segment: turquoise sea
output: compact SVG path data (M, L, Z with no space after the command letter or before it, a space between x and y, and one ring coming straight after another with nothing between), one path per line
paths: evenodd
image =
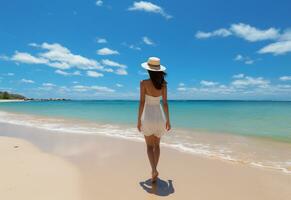
M256 166L262 166L270 168L279 169L285 172L290 172L291 162L291 102L265 101L209 101L173 100L169 102L171 123L173 128L167 136L162 139L163 144L180 150L205 156L213 157L250 164ZM130 139L142 140L141 134L137 132L135 127L137 118L138 101L116 100L105 100L79 101L36 101L20 102L0 103L0 122L31 126L49 129L55 131L64 131L85 134L99 134Z
M176 128L183 128L208 131L216 133L221 132L225 133L246 135L267 137L291 142L291 102L252 101L169 101L172 126ZM61 117L71 119L78 119L101 123L110 123L135 125L137 117L138 102L134 101L112 100L114 101L102 100L95 101L57 101L37 102L37 101L18 103L0 103L0 110L55 117Z

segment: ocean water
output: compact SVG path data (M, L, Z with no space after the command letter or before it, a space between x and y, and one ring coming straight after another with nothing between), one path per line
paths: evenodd
M291 102L238 101L170 101L170 115L172 126L178 128L183 128L208 131L216 133L220 132L232 134L246 135L268 137L275 139L280 139L286 141L291 142ZM54 117L60 117L70 119L78 119L107 124L122 124L135 125L137 118L138 101L118 101L53 101L41 102L3 103L0 104L0 110Z
M287 173L291 173L291 102L255 101L169 101L171 123L173 128L162 140L162 144L179 150L204 156L232 161L251 165L280 170ZM142 141L142 135L135 129L137 117L138 102L134 101L114 100L110 101L106 100L99 100L97 101L55 101L39 102L35 101L27 102L0 103L0 122L31 126L57 131L63 131L72 133L89 134L98 134Z

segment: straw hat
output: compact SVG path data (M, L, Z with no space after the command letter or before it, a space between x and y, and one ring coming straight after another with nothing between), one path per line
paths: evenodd
M152 71L165 71L166 69L167 68L162 65L160 65L160 59L156 57L149 57L147 62L142 63L141 66L145 69Z

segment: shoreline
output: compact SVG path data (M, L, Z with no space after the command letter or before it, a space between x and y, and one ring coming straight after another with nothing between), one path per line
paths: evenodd
M25 100L21 99L0 99L0 103L4 103L13 102L25 102Z
M181 127L176 128L179 130L191 132L191 131L195 132L199 132L209 134L220 134L224 135L237 136L248 137L260 140L268 140L278 142L287 143L291 144L291 136L285 137L284 137L280 135L258 135L250 133L244 133L237 131L238 132L232 131L218 131L210 129L201 128ZM3 112L9 113L17 115L30 116L37 118L45 118L50 119L54 118L60 120L64 120L80 122L83 124L88 123L93 123L101 125L108 124L116 125L122 127L135 127L135 121L134 123L130 122L130 123L123 122L117 123L109 121L104 121L96 122L96 121L85 118L81 119L82 118L78 119L74 117L62 116L53 116L49 115L30 112L23 111L19 111L1 110L0 108L0 115L2 111ZM43 101L25 100L4 100L3 102L36 102L41 102ZM80 101L78 100L68 100L71 101ZM83 101L88 101L86 100L80 100ZM1 104L1 99L0 102ZM87 100L90 101L92 100ZM102 101L104 100L99 100Z
M73 164L77 168L80 173L79 185L82 195L82 200L105 199L145 199L149 198L184 199L190 199L194 197L203 200L213 199L222 200L234 199L239 200L271 200L276 199L285 200L289 200L291 196L291 176L283 174L277 171L241 165L214 159L210 159L184 153L162 146L159 166L160 176L157 188L152 188L148 181L150 174L150 167L147 158L145 144L138 142L104 136L72 134L49 131L35 128L6 124L0 124L1 130L1 136L7 136L19 138L26 140L35 145L47 154L56 156L66 160ZM8 174L13 173L8 170ZM156 193L154 197L152 193Z
M247 134L242 134L230 132L225 132L213 131L202 129L184 128L178 127L177 129L182 131L189 132L193 131L194 132L198 132L207 134L211 135L216 134L228 136L234 136L250 138L267 141L291 144L291 138L290 140L285 138L280 137L264 136L255 135ZM90 121L86 119L66 118L62 116L60 116L38 115L33 113L25 113L16 111L12 111L0 110L0 115L2 111L2 113L4 113L23 116L30 116L34 118L41 118L50 120L53 119L61 120L66 121L70 121L79 123L84 124L88 123L88 124L107 125L111 123L100 122ZM125 128L129 128L135 126L135 124L129 123L114 123L116 124L112 124L112 126L117 126ZM17 124L15 125L19 125L21 124ZM2 122L5 123L7 122Z
M267 138L253 137L219 133L196 132L180 129L176 130L174 129L161 140L161 145L175 150L181 152L197 156L234 163L235 164L242 164L258 168L270 169L276 171L281 171L282 173L291 174L291 162L290 160L291 144L287 142L288 143ZM75 134L80 135L87 135L108 136L113 138L122 139L133 141L144 141L142 134L138 132L134 127L124 125L112 124L98 124L84 120L72 120L61 118L57 118L45 117L37 115L15 113L3 111L0 111L0 118L1 116L6 119L4 121L0 119L0 123L6 123L21 126L35 128L46 131L51 131L59 133ZM20 117L15 122L15 116ZM191 135L191 141L187 138ZM278 160L273 160L275 156ZM12 118L8 117L12 114ZM269 148L271 146L274 148Z

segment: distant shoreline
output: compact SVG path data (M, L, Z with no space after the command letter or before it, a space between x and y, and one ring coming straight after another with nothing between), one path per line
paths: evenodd
M46 99L32 99L28 98L26 99L0 99L0 102L17 102L32 101L70 101L70 99L56 99L52 98Z
M0 103L9 102L22 102L26 100L22 99L0 99Z
M41 99L27 98L25 99L0 99L0 102L14 102L33 101L133 101L137 102L140 100L136 99L73 99L55 98L47 98ZM291 102L291 100L226 100L219 100L221 99L216 100L208 99L210 100L204 99L200 99L202 100L196 99L170 99L167 101L172 102L184 101L189 102Z

